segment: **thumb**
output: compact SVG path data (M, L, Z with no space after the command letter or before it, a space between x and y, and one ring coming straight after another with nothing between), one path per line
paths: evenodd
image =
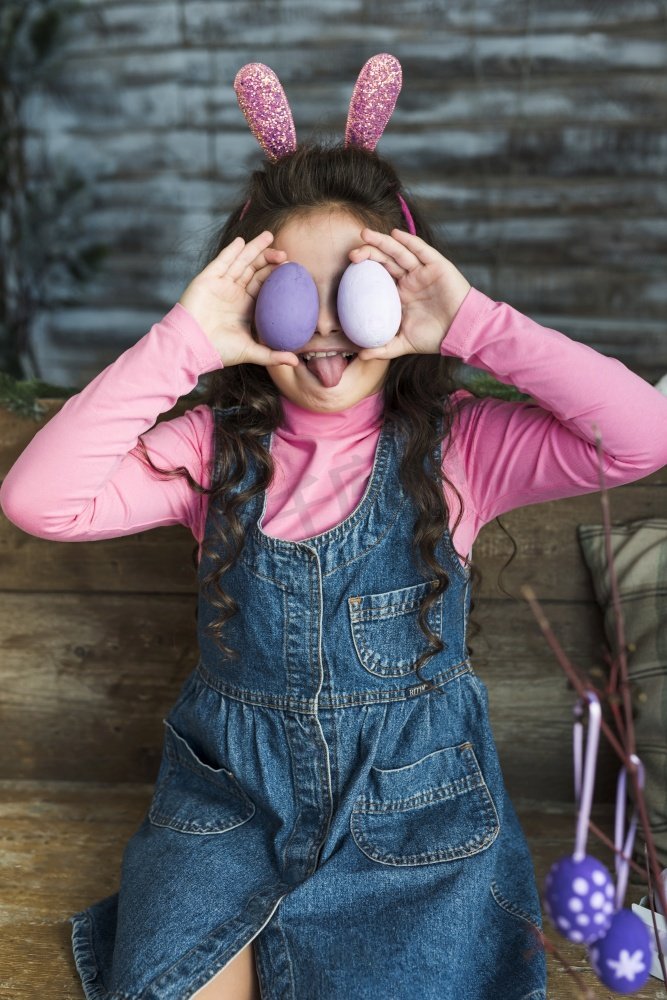
M257 363L267 366L274 366L282 364L288 364L293 367L297 367L299 363L299 359L294 352L273 350L263 345L258 345L258 356Z
M374 348L363 348L358 351L358 357L362 360L366 361L375 359L386 360L399 356L402 352L395 342L395 337L388 344Z

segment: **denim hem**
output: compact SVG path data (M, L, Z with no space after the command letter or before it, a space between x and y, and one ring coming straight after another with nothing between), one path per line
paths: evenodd
M85 994L86 1000L109 1000L110 995L108 991L100 981L100 975L92 944L92 922L89 914L86 910L78 912L67 919L72 923L72 948L75 962Z

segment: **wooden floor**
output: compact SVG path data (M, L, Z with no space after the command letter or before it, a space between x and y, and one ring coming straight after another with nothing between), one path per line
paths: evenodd
M116 890L123 845L136 829L148 805L153 787L145 784L112 785L80 782L21 781L0 781L0 1000L82 1000L83 994L71 954L71 927L66 917ZM571 810L550 806L547 811L537 803L514 801L530 845L540 888L551 863L572 848L574 827ZM587 963L584 946L575 946L556 933L545 918L545 934L559 954L548 952L549 1000L572 998L611 998L619 996L601 985ZM663 981L651 977L643 990L631 995L639 1000L667 1000ZM589 841L589 850L609 866L612 855L602 843ZM630 883L624 905L639 901L646 888ZM564 968L563 962L571 965L590 992L586 994ZM610 835L610 825L594 809L592 818Z

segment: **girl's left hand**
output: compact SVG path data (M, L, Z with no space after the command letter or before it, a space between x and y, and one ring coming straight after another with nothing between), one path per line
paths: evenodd
M387 344L380 347L361 349L357 354L362 361L374 358L389 359L407 354L439 354L442 341L471 286L455 265L418 236L396 228L388 235L365 227L360 234L367 243L349 252L353 264L369 258L382 263L396 281L402 308L402 322L398 332Z

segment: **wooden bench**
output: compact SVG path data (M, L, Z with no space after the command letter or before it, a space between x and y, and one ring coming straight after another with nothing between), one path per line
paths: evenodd
M163 718L197 659L196 581L191 559L194 540L186 528L161 528L115 540L65 544L30 537L1 516L2 584L0 692L3 742L0 781L2 892L0 896L0 997L15 1000L81 1000L83 994L71 954L70 914L117 890L122 849L145 815L159 766ZM575 826L571 749L574 694L518 587L529 582L568 656L583 672L603 663L603 623L576 537L576 524L602 522L599 493L522 508L500 518L515 539L519 550L501 582L516 599L509 598L497 587L497 573L512 553L511 542L494 521L482 529L472 555L485 577L473 615L483 632L471 638L475 668L489 688L491 720L507 785L529 840L540 890L550 864L573 847ZM667 507L667 469L610 492L612 522L663 515ZM612 809L619 762L602 736L593 817L613 841ZM0 410L0 476L8 469L42 424ZM589 968L584 949L559 936L545 917L545 932L561 958L577 970L595 998L612 996ZM583 995L552 952L548 953L549 997L558 1000ZM667 997L662 981L650 977L637 998ZM612 852L591 835L589 849L612 869ZM628 907L647 891L631 877L625 902ZM49 420L63 400L42 400ZM159 420L174 418L189 407L181 401Z

